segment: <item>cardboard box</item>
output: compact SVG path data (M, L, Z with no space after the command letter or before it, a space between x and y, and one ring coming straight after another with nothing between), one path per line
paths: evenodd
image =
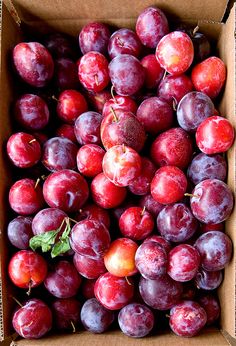
M95 20L102 21L117 27L134 27L137 16L146 6L155 5L164 10L170 20L183 21L196 25L214 41L217 48L217 53L227 65L227 80L224 93L219 106L220 112L236 126L235 101L235 22L236 14L234 5L231 10L226 23L222 23L225 13L229 12L229 5L227 0L209 0L205 1L189 0L115 0L111 1L105 0L53 0L17 0L1 2L1 55L0 96L0 141L1 145L0 164L0 256L1 264L0 311L0 340L6 339L12 335L11 319L13 304L11 297L13 288L7 277L7 265L9 260L6 230L9 209L7 201L7 197L11 181L11 175L5 152L5 144L11 133L11 114L10 107L14 99L15 92L14 77L10 71L11 52L14 46L22 40L22 30L46 32L51 31L61 31L76 35L84 24ZM74 335L49 336L40 340L23 340L15 341L16 345L48 346L75 345L101 345L105 344L116 345L150 345L161 346L182 345L221 346L235 343L232 338L236 336L235 268L235 256L225 270L225 279L219 290L219 295L222 311L220 324L222 329L209 328L198 336L190 339L179 338L172 333L153 336L137 340L125 336L119 331L111 332L101 335L93 335L86 332L80 332ZM236 154L234 145L228 153L228 184L235 193L236 183ZM235 209L226 225L226 231L236 245L236 214Z

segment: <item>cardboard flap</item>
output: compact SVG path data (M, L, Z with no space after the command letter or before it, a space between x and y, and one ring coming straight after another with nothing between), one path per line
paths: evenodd
M187 0L179 1L177 6L176 4L176 0L141 0L135 1L135 7L133 1L127 0L114 0L111 2L107 0L98 0L96 6L94 6L94 0L89 0L81 1L78 6L78 2L71 0L63 1L65 0L42 0L38 1L26 0L13 0L9 3L13 3L21 19L25 22L40 20L39 21L54 19L76 19L87 18L90 20L101 20L105 18L124 18L137 17L144 8L155 5L159 7L176 18L182 17L188 19L201 19L221 22L226 10L228 4L228 0L209 0L205 1Z

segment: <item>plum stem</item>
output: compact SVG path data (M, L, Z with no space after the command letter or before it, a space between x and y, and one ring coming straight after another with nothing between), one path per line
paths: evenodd
M69 220L75 223L77 223L79 222L69 217ZM80 209L79 212L82 212L82 209Z
M124 43L120 38L118 35L117 40L122 48L123 46L124 48Z
M76 329L74 324L71 320L70 322L71 324L73 329L72 332L75 333L76 331Z
M117 102L117 101L114 94L114 87L112 84L111 89L111 93L112 99L113 99L116 104Z
M30 140L29 143L30 144L36 141L35 137L34 139Z
M192 194L189 193L185 193L184 196L189 197L201 198L199 197L201 196Z
M173 101L173 110L176 111L177 107L177 101L175 97L173 96L172 95Z
M18 301L20 300L18 300L13 296L10 297L21 307L23 307L23 305Z
M55 95L52 95L51 98L56 101L59 102L58 98L55 97Z
M124 142L122 145L123 153L126 153L126 150Z
M25 293L29 296L31 294L32 282L32 280L30 280L29 284L29 288L27 292Z
M199 26L197 25L194 29L192 33L192 36L194 36L197 32L199 30Z
M41 179L39 178L38 177L34 186L34 189L36 189Z
M129 286L130 285L131 287L132 284L128 279L126 275L125 278Z
M95 77L95 82L97 86L99 85L98 78L97 74L95 74L94 79Z
M41 178L42 180L46 180L48 176L44 175L42 175Z
M167 73L166 69L163 76L163 80L164 80L167 74Z
M164 315L168 318L170 318L170 315L168 314Z
M144 206L141 213L141 216L143 216L145 212L146 208L145 206Z
M111 108L110 106L111 112L113 114L113 118L115 122L118 122L118 118L112 106Z

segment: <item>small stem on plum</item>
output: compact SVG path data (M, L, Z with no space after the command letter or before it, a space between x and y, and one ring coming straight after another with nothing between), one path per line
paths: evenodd
M199 197L201 196L192 194L189 193L185 193L184 196L189 197L201 198Z
M29 143L30 144L36 141L35 137L34 139L30 140Z
M123 153L126 153L126 150L124 142L122 145Z
M128 280L127 276L125 276L126 282L127 280L128 285L132 285L132 283Z
M48 176L44 175L42 175L41 178L42 180L46 180Z
M114 86L112 85L111 89L111 93L112 99L113 99L116 104L117 102L117 101L114 94Z
M77 223L79 222L69 217L69 220L75 223ZM79 212L82 212L82 209L80 209Z
M94 99L97 101L102 102L103 101L101 97L97 96L94 96Z
M172 96L173 100L173 110L176 111L177 109L177 102L176 98Z
M13 296L10 297L21 307L23 307L23 305Z
M143 216L145 212L146 207L144 206L141 213L141 216Z
M99 85L98 78L97 74L93 77L95 78L95 82L97 86Z
M192 36L194 36L197 32L199 30L199 26L197 25L194 29L192 33Z
M112 106L111 108L110 106L111 112L113 115L113 120L116 122L118 122L118 118Z
M32 283L31 279L29 283L29 288L27 292L25 293L29 296L31 293Z
M124 48L124 43L120 38L118 35L117 40L122 48L123 46Z
M168 318L170 318L170 315L168 314L164 315Z
M164 80L167 74L167 73L166 69L163 76L163 80Z
M71 320L70 322L71 324L73 329L72 332L75 333L76 331L76 329L74 324Z
M59 100L53 95L52 94L51 98L56 101L59 102Z
M35 189L36 189L41 179L39 178L37 178L34 188Z

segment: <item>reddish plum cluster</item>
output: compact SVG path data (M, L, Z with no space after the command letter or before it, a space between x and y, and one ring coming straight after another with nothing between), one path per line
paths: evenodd
M118 316L119 328L129 337L144 337L156 328L156 309L161 313L169 310L169 326L176 335L188 337L196 335L204 326L214 323L220 315L220 305L213 291L222 283L222 271L231 260L232 242L224 230L223 222L230 216L234 204L232 191L226 183L227 163L224 154L234 143L234 129L229 121L218 113L215 107L218 95L223 91L226 77L226 68L222 59L210 55L210 43L204 34L191 29L170 31L167 17L159 8L149 7L142 12L137 19L135 31L124 27L114 32L107 24L96 22L86 24L79 33L77 45L69 36L59 33L47 35L42 44L37 42L20 43L13 49L13 61L20 85L34 87L31 92L20 95L13 109L18 131L9 137L6 146L9 163L16 168L16 179L9 192L9 204L15 215L8 225L7 234L11 245L19 250L11 257L9 264L9 276L13 284L35 297L26 301L13 313L13 327L24 338L40 338L54 326L59 330L74 331L82 326L91 333L104 333Z

